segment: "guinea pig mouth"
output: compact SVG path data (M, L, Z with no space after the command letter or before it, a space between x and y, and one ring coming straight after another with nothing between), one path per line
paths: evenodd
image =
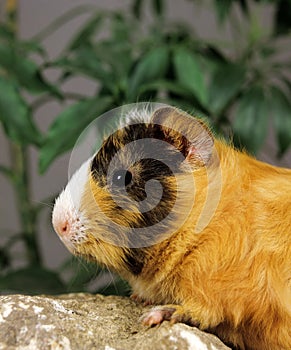
M76 246L76 242L75 242L69 238L68 237L64 237L60 236L59 237L63 243L70 252L75 255Z
M82 230L76 232L72 232L68 235L62 235L58 234L58 235L62 242L71 253L75 255L79 255L78 252L83 250L83 248L92 242L92 239L90 234L88 234ZM94 244L95 244L99 242L98 240L94 238Z

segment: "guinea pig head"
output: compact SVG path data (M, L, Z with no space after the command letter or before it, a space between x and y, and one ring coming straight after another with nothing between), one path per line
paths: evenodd
M211 161L213 138L207 126L177 109L170 107L158 108L146 121L141 121L138 117L106 138L98 152L81 166L71 179L66 187L56 200L53 212L53 225L60 238L73 254L101 263L125 276L129 273L136 275L141 272L149 250L154 246L167 239L179 229L187 219L192 209L194 192L193 174L208 166Z

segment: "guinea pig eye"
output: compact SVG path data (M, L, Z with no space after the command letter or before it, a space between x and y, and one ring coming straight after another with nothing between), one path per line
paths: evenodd
M118 170L113 173L112 180L113 185L120 187L126 186L130 184L132 179L132 175L130 171L121 169L123 170Z

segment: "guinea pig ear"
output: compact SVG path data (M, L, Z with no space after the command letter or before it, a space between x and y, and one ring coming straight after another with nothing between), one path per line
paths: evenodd
M184 112L176 108L168 106L160 108L155 111L154 112L151 118L151 123L159 126L159 129L162 134L162 138L180 150L185 157L185 161L190 165L195 167L207 165L211 157L214 143L214 139L210 130L204 122L199 119L195 118Z

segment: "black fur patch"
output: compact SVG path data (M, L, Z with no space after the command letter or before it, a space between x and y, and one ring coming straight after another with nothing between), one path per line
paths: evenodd
M159 203L152 209L150 201L144 205L141 211L139 206L136 210L142 212L140 220L129 227L136 228L140 228L153 226L168 216L172 209L176 199L175 179L175 173L180 172L181 158L181 154L179 151L169 147L169 142L165 139L165 135L159 125L139 123L125 127L122 132L118 131L108 137L103 143L101 148L94 158L91 165L91 170L93 178L100 186L106 188L111 195L114 205L114 196L119 199L123 197L125 204L132 200L139 202L145 201L150 194L153 199L156 194L155 186L146 186L150 180L156 180L162 187L162 194ZM111 161L116 154L126 145L138 140L144 139L150 140L150 151L142 144L134 149L134 156L135 162L131 162L131 155L123 155L129 164L122 164L126 161L122 157L117 161L116 171L123 170L128 170L133 174L131 182L126 187L126 191L127 199L118 194L119 189L112 185L108 173ZM127 219L129 215L117 203L114 212L114 216L118 215ZM153 156L153 149L158 155L157 160ZM172 179L171 183L168 178ZM166 142L160 142L161 140Z
M115 154L124 146L134 141L145 139L153 139L153 143L158 140L162 140L170 143L159 125L140 123L138 124L134 124L123 128L122 133L118 131L109 136L103 143L101 148L94 158L91 165L91 171L94 179L102 186L106 185L105 179L108 169L110 163ZM163 144L165 160L170 160L176 171L179 171L179 163L175 159L175 152L168 150L166 144ZM143 154L144 150L139 149L140 155L140 159L147 154ZM185 154L184 148L181 153ZM158 146L160 149L161 145L159 142ZM157 174L159 169L155 168ZM119 142L116 142L117 138Z
M144 265L144 261L145 255L143 249L133 248L129 250L131 251L126 251L125 256L125 261L124 261L127 268L132 274L136 275L136 276L140 274L142 270Z

